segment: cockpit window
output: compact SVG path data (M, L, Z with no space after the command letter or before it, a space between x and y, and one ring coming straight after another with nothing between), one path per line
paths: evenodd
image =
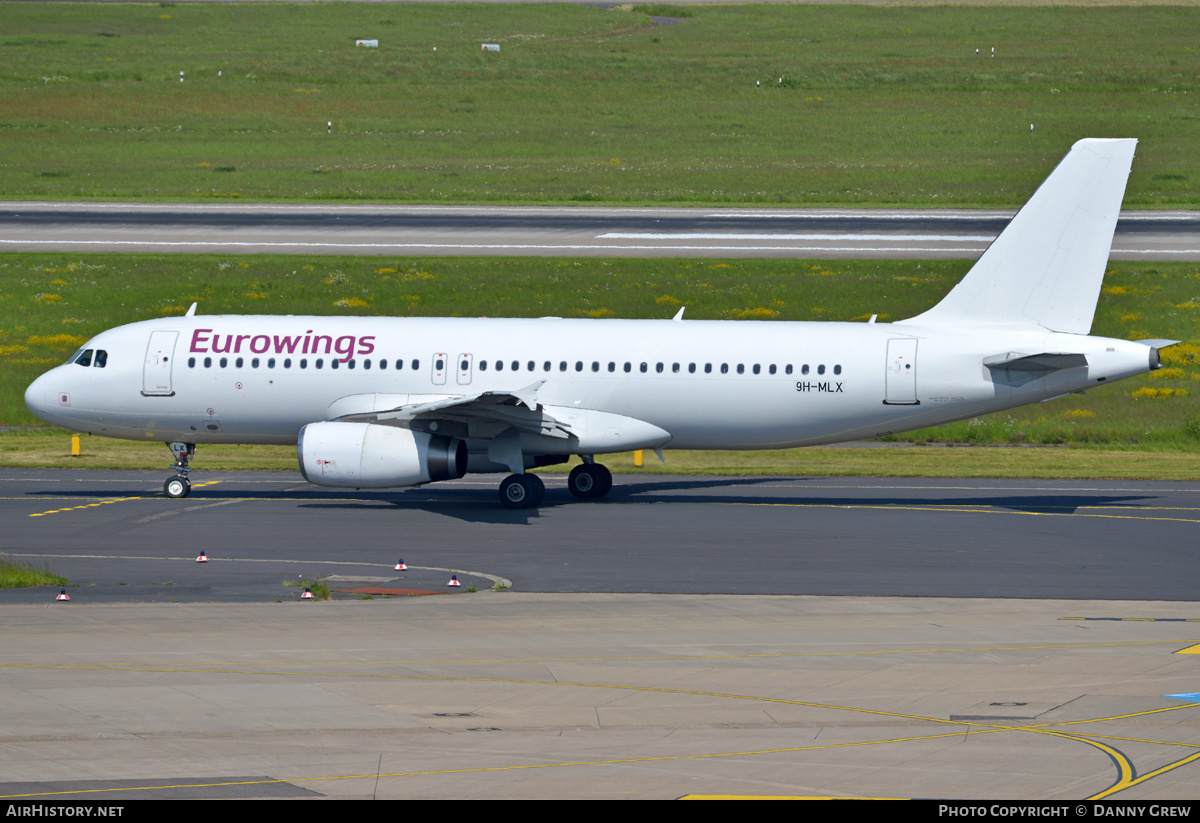
M92 365L93 350L87 349L82 352L75 361L76 364L81 366L88 367Z
M97 368L103 368L106 366L107 358L107 354L106 350L97 350L95 354L94 365Z

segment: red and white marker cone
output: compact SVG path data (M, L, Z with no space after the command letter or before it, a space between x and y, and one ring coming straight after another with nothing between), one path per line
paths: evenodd
M70 598L64 587L60 592L55 599L57 601L69 601Z
M199 555L196 559L195 563L207 563L208 559L205 552L202 550Z
M402 557L394 567L394 570L401 571L407 570L407 567L404 562Z
M300 596L302 600L308 600L315 599L315 595L311 591L310 587L306 586L304 593Z
M446 585L450 587L460 587L461 585L457 578L457 575L452 575L451 579Z

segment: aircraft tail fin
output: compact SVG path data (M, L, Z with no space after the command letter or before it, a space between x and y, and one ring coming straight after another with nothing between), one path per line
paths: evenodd
M934 308L901 323L932 326L987 326L1028 327L1035 324L1056 332L1087 334L1090 330L1137 141L1136 139L1080 139L962 280Z

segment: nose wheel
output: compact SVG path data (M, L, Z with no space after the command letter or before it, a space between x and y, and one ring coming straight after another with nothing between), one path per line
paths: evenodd
M179 442L171 442L167 444L175 458L175 462L172 467L177 471L176 475L166 480L164 484L164 493L168 498L177 499L187 497L192 489L188 474L189 457L194 455L196 445Z
M187 497L190 493L191 489L191 484L189 479L184 476L175 476L164 482L164 492L167 497L175 499Z

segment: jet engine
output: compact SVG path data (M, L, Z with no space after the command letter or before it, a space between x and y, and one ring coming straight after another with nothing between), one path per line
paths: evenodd
M434 481L461 478L466 472L468 456L465 441L381 424L331 421L310 424L301 429L298 441L298 458L301 472L306 481L319 485L358 488L378 488L416 485Z

